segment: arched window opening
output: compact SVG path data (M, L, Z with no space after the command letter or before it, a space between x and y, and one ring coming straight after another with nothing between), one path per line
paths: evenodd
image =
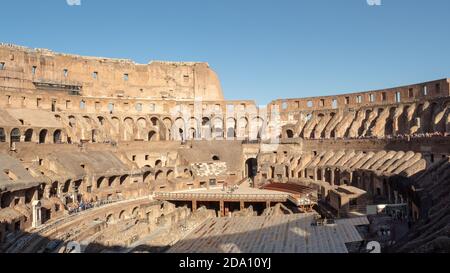
M61 139L62 141L61 136L61 130L56 130L53 135L53 142L57 144L61 143L62 142Z
M44 144L46 140L47 135L47 131L48 130L44 129L40 131L39 136L39 142L40 144Z
M20 142L20 130L18 128L14 128L11 132L10 138L10 142L12 143L16 142Z
M26 129L25 136L25 142L30 142L32 141L33 133L33 129L28 129L27 131Z

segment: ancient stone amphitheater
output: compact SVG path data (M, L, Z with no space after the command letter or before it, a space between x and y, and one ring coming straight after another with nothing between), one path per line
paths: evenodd
M444 79L381 90L317 97L274 100L266 106L258 106L251 100L224 100L218 77L207 63L192 63L153 61L147 64L137 64L130 60L71 55L7 44L0 44L0 252L334 252L369 252L367 244L375 240L385 252L449 252L450 184L450 79Z

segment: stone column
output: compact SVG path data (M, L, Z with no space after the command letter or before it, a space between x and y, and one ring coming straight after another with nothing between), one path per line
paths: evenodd
M41 202L38 200L36 200L32 202L32 227L37 228L35 227L39 227L42 223L41 210Z
M192 210L194 213L197 209L197 200L192 200Z
M224 212L224 201L222 200L220 200L219 203L220 210L219 215L219 217L224 217L225 213Z
M330 169L331 174L330 177L330 182L333 187L335 183L335 169Z

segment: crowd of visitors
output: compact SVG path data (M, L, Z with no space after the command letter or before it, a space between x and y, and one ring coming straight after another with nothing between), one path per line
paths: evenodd
M95 201L86 202L82 200L81 202L72 203L66 206L69 213L69 215L72 214L77 213L93 208L99 207L104 205L113 203L122 200L119 198L114 198L116 199L112 199Z

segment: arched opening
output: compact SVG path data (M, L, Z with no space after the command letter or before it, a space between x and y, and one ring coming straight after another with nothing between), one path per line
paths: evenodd
M100 124L102 127L104 124L104 118L101 116L99 116L97 117Z
M184 135L184 130L181 128L178 129L178 130L180 137L180 138L183 142L185 140Z
M166 117L166 118L163 119L163 123L166 129L165 139L167 140L171 139L171 135L172 121L171 119Z
M122 210L119 214L119 220L125 220L125 210Z
M241 117L238 121L237 129L238 131L237 133L238 137L245 137L247 133L248 121L246 117Z
M46 140L47 135L47 131L48 130L44 129L40 131L39 136L39 142L40 144L44 144Z
M185 123L183 119L181 118L177 118L174 123L173 133L174 133L173 137L177 140L181 140L184 141L186 137L185 134ZM176 134L178 134L179 135L174 135Z
M103 180L104 182L105 177L100 177L97 181L97 186L96 184L97 188L101 188L102 186Z
M372 109L367 109L365 112L365 116L362 122L361 121L361 125L358 130L358 136L363 136L364 133L365 135L365 130L368 129L369 129L368 126L367 122L368 122L372 113Z
M211 160L218 161L220 160L219 156L215 155L211 158L213 159Z
M255 158L250 158L246 160L245 165L246 165L245 172L245 176L250 178L252 179L256 176L257 172L257 159Z
M63 193L67 193L69 191L71 180L67 180L64 184L62 190Z
M25 136L25 142L30 142L32 141L33 133L33 129L28 129L27 131L26 129Z
M111 176L108 180L108 186L111 187L114 185L114 181L116 180L116 176Z
M144 183L149 183L151 176L152 173L149 171L145 172L143 175L143 179Z
M398 121L398 129L400 133L401 134L405 134L409 133L409 126L408 119L409 105L406 105L403 109L402 113L399 118Z
M151 122L153 126L157 126L158 118L154 117L152 117L151 120Z
M49 192L49 196L50 198L52 197L56 197L58 193L58 181L54 181L51 185Z
M124 137L123 135L124 140L128 141L133 140L134 135L134 122L132 118L128 117L124 119L124 128L123 133L124 131Z
M336 130L335 132L336 129L333 129L330 134L331 139L332 138L335 138L336 132L335 134Z
M53 135L53 142L58 144L61 143L61 130L55 130L54 134Z
M133 218L136 218L137 217L139 212L139 208L138 207L134 207L136 208L133 208L132 213Z
M112 117L111 120L111 122L113 130L117 132L118 133L120 126L120 120L116 117Z
M12 129L10 137L10 142L12 143L16 142L20 142L20 130L17 128L13 128L15 129Z
M146 119L141 117L142 118L138 118L137 123L138 127L141 129L145 129L147 126L147 121Z
M72 128L76 126L76 118L73 116L69 116L68 118L69 122L69 126Z
M119 181L120 185L123 185L126 181L128 177L128 175L125 175L121 176Z
M196 139L196 129L194 128L190 128L189 131L189 135L191 138L192 139Z
M155 175L155 180L161 179L162 177L163 171L162 170L158 170Z
M220 139L223 138L223 121L219 118L215 118L213 121L213 126L214 138Z
M174 178L174 174L173 170L169 170L166 175L168 179L173 179Z
M183 173L185 178L188 178L192 176L192 172L188 169L184 169Z
M156 160L155 163L155 167L162 167L162 161L160 160Z
M226 137L228 138L232 138L236 137L236 120L233 118L228 118L226 121Z
M294 134L292 130L288 129L286 132L287 138L293 138Z
M113 223L114 219L112 214L109 214L106 218L106 223L109 224Z
M235 133L235 129L233 127L229 127L227 130L227 137L230 138L234 138L236 136Z
M209 125L209 121L210 121L208 117L203 117L202 120L202 126L206 126Z
M203 117L202 120L202 126L201 133L201 137L205 139L210 139L211 135L211 131L210 120L208 117Z
M394 135L394 117L396 108L395 107L391 107L389 110L389 115L387 119L386 118L385 129L385 135Z
M251 139L261 139L262 134L264 129L264 120L260 117L255 117L257 118L252 119L250 125L251 135Z
M152 141L156 140L156 132L154 131L150 131L148 134L148 141Z

